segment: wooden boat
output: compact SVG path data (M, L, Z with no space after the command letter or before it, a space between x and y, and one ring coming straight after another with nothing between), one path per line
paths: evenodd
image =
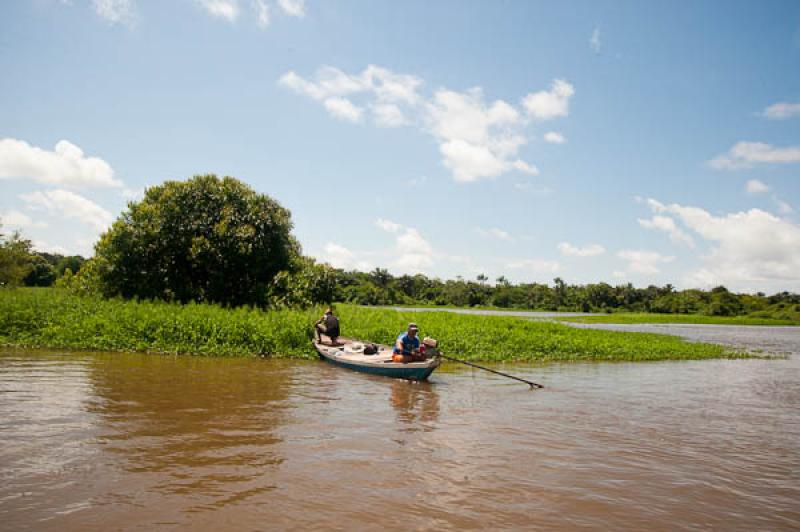
M314 346L321 358L335 365L361 372L396 378L419 381L427 379L430 375L441 363L441 358L437 356L435 350L428 350L429 358L425 361L405 363L392 362L392 348L385 345L378 345L378 351L374 354L364 354L365 343L348 338L338 337L336 344L332 344L329 338L323 335L320 341L314 340Z

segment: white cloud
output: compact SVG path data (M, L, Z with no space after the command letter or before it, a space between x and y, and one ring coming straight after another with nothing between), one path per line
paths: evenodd
M551 86L550 91L544 91L528 94L523 100L523 106L531 117L538 120L547 120L563 116L567 116L569 111L568 107L570 98L574 95L574 87L569 83L563 80L556 79Z
M521 260L515 260L506 264L507 268L515 270L527 270L539 273L553 273L559 271L561 267L559 263L556 261L541 259L523 259Z
M278 0L278 4L281 9L288 15L296 17L305 17L305 0Z
M368 262L363 260L359 260L354 252L343 246L329 241L324 247L325 256L323 257L323 261L328 263L337 268L348 270L357 270L365 272L371 271L374 267Z
M752 167L756 163L791 163L800 162L800 146L780 148L759 142L743 142L736 143L726 154L720 155L709 161L710 166L719 170L733 170Z
M35 228L46 228L48 224L41 221L35 221L25 214L15 210L0 213L0 225L16 229Z
M501 229L495 227L484 229L480 227L476 228L476 232L483 237L487 237L508 242L513 242L515 241L514 237L507 232Z
M408 227L386 219L377 219L374 225L387 232L395 235L395 246L391 251L391 255L394 259L392 263L393 268L403 273L417 273L424 272L434 264L435 253L431 245L419 232L416 228Z
M318 70L314 81L307 80L292 71L285 73L279 80L279 84L301 94L321 102L332 116L353 122L360 121L364 110L345 97L361 96L373 100L369 105L375 124L385 127L395 127L407 124L408 121L399 105L413 106L417 104L419 97L416 92L422 81L413 76L398 74L377 66L370 65L359 74L353 76L333 67L323 66Z
M589 40L589 44L591 49L595 54L599 54L602 49L602 45L600 29L597 26L593 31Z
M103 231L109 227L113 220L112 214L97 204L86 198L68 190L56 189L57 190L37 191L20 196L29 208L36 210L43 209L51 214L65 218L71 218L76 219L90 226L98 231Z
M83 151L77 146L65 140L58 141L53 151L44 150L17 139L5 138L0 140L0 178L29 178L37 182L70 187L119 187L123 184L113 178L114 172L108 163L98 157L85 157Z
M409 123L402 111L397 105L388 103L376 104L370 106L376 125L384 127L398 127L410 124Z
M780 102L769 106L762 112L762 116L772 119L785 119L800 115L800 103L794 103Z
M777 198L775 198L775 200L778 206L779 212L782 214L790 214L794 212L794 210L790 204Z
M565 138L560 132L550 131L545 134L543 138L547 142L557 144L562 144L566 142Z
M134 26L138 18L136 4L134 0L92 0L93 7L96 14L113 24L122 24L130 27Z
M324 102L324 106L333 117L351 122L360 122L364 110L354 105L349 99L338 97L332 97L326 99Z
M771 188L761 181L755 179L747 180L746 187L746 191L751 194L759 194L768 192Z
M562 254L569 256L588 257L597 256L605 253L605 248L601 245L597 244L593 244L583 247L577 247L567 242L560 242L557 247Z
M800 226L757 208L716 217L701 208L672 204L667 206L659 203L665 211L676 215L685 226L713 245L710 253L702 258L704 266L687 277L688 281L707 286L718 284L751 289L757 286L797 290L800 285Z
M59 254L67 256L74 253L63 246L49 243L45 241L35 239L31 241L34 250L40 252ZM90 254L82 253L78 253L84 256L88 256Z
M667 233L671 241L677 243L682 243L693 249L695 243L691 236L687 234L678 227L673 219L667 216L659 215L655 215L650 219L638 219L638 223L645 228L658 230Z
M513 106L502 100L486 103L481 88L475 88L462 92L438 89L429 100L420 96L419 91L424 82L416 76L396 73L384 68L370 65L359 74L351 75L333 67L322 66L312 80L306 79L291 70L281 76L277 83L323 104L331 116L353 122L361 121L365 109L369 110L373 123L381 127L396 127L415 124L437 141L444 166L450 170L455 180L465 182L495 177L512 170L533 175L538 174L538 168L518 157L520 148L528 142L522 131L531 121ZM551 90L527 95L524 106L530 116L543 119L566 115L568 111L568 101L575 90L566 81L554 80ZM564 143L564 136L552 131L547 140Z
M268 27L271 21L270 7L266 2L266 0L253 0L253 8L256 14L256 20L258 28L264 29Z
M238 17L240 12L237 0L196 0L210 15L227 20L229 22L235 22Z
M664 256L657 252L645 250L622 250L617 253L618 257L628 262L626 273L648 275L659 273L658 265L664 263L668 263L674 260L674 256Z
M380 218L376 220L375 225L383 230L387 232L394 233L398 233L403 227L402 225L397 223L390 220Z
M526 143L526 139L519 132L522 122L519 113L504 101L499 100L488 106L484 103L482 90L475 88L463 93L446 90L438 90L428 107L427 119L430 133L439 141L444 164L451 171L456 181L467 182L494 177L514 169L533 175L539 173L535 167L516 158L520 147Z

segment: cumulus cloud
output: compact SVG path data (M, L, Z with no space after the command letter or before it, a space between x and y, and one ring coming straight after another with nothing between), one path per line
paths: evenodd
M757 142L743 142L736 143L726 154L722 154L709 161L710 166L719 170L733 170L752 167L755 163L793 163L800 162L800 146L778 148L765 143Z
M513 242L515 239L507 232L499 228L494 227L485 229L479 227L476 228L476 232L483 237L487 237L508 242Z
M566 142L566 138L560 133L553 131L551 131L546 133L543 137L546 142L557 144L562 144Z
M240 11L237 0L196 0L210 15L227 20L229 22L235 22L239 15Z
M592 32L589 41L590 48L595 54L599 54L602 49L602 45L600 29L597 26Z
M588 257L597 256L605 253L605 248L601 245L597 244L593 244L583 247L578 247L566 242L562 242L558 244L557 249L564 255L582 257Z
M790 204L782 200L775 198L776 203L778 206L779 213L787 215L794 212L794 210Z
M781 120L797 116L800 116L800 103L794 103L780 102L771 105L764 109L761 114L765 118Z
M380 218L376 220L375 225L381 229L387 232L394 233L398 233L403 227L402 225L397 223L390 220Z
M575 92L574 87L569 83L561 79L557 79L552 83L550 91L544 91L528 94L523 100L523 105L530 117L539 120L547 120L563 116L567 116L569 111L569 101Z
M533 175L538 174L538 170L532 165L517 158L519 148L526 143L525 137L520 134L521 118L519 112L504 101L498 100L489 105L485 104L482 91L476 88L463 93L446 90L437 91L428 107L428 131L437 139L444 164L452 173L456 181L469 182L498 176L513 169Z
M268 27L271 21L271 17L270 8L265 0L253 0L253 8L255 12L256 16L256 23L259 28L264 29Z
M349 99L338 97L332 97L326 99L324 102L324 106L333 117L350 122L359 122L363 113L362 109L355 105Z
M617 253L618 257L628 262L626 273L633 274L649 275L656 274L660 272L658 265L664 263L668 263L674 261L674 256L665 256L655 251L641 250L622 250Z
M75 145L65 140L58 141L53 151L44 150L17 139L6 138L0 140L0 178L28 178L40 183L72 187L120 187L123 183L113 179L114 172L108 163L98 157L85 157L83 151Z
M328 263L337 268L348 270L357 270L365 272L372 270L373 266L367 261L358 259L355 253L349 249L341 245L329 241L324 247L324 254L323 261Z
M766 184L756 179L752 179L747 181L746 186L746 191L751 194L759 194L768 192L771 189Z
M278 0L278 4L283 12L290 16L299 17L305 17L305 0Z
M313 81L305 79L292 71L285 73L279 80L279 84L322 103L326 110L335 118L353 122L361 121L364 109L352 102L349 98L357 96L372 101L368 103L374 123L382 127L396 127L410 123L400 106L415 106L419 100L417 89L423 82L414 76L393 73L387 69L371 65L357 75L349 75L334 67L324 66L319 69Z
M37 191L20 196L29 208L33 210L43 210L53 215L68 219L76 219L88 225L98 231L103 231L111 225L113 218L111 213L92 201L71 191L60 189Z
M395 244L391 255L395 258L391 266L404 273L418 273L423 272L434 264L434 251L431 245L419 232L416 228L408 227L386 219L377 219L375 225L383 230L395 235Z
M638 219L638 224L644 228L658 230L666 233L672 242L684 244L693 248L695 244L691 236L686 233L678 227L673 219L667 216L659 215L655 215L649 219Z
M96 14L112 24L122 24L130 27L134 25L138 19L136 4L134 0L92 0L92 5Z
M755 209L716 216L701 208L676 204L665 205L654 200L651 206L673 215L698 236L711 244L710 252L702 258L704 266L688 276L686 281L706 286L719 284L750 289L757 285L762 287L771 286L782 289L797 289L800 285L800 227L796 224L759 209Z
M45 228L49 225L45 222L31 219L28 215L15 210L0 213L0 223L2 226L16 229L37 228Z
M370 65L360 73L352 75L330 66L322 66L312 79L307 79L290 70L278 79L280 85L321 103L333 117L353 122L360 122L368 110L373 124L382 127L395 127L415 125L437 141L444 166L450 170L456 181L469 182L496 177L511 170L536 176L538 170L534 165L519 158L519 149L528 142L523 130L532 117L540 121L568 114L568 102L574 91L573 86L562 80L555 80L550 90L530 94L524 98L521 110L502 100L487 103L481 89L476 87L463 92L444 89L436 90L430 98L422 98L419 91L424 82L416 76L396 73L384 68ZM552 132L546 136L546 140L559 143L566 141L560 133Z
M74 251L69 250L63 246L57 244L53 244L42 240L35 239L31 241L33 249L39 252L43 252L63 255L67 256L72 255ZM85 256L91 255L85 251L85 246L81 246L82 248L78 254Z
M405 116L400 107L395 104L387 103L381 104L374 104L370 106L375 124L382 127L398 127L408 125L409 121Z

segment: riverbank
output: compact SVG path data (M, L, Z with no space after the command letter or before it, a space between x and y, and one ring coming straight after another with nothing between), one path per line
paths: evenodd
M632 313L614 313L612 314L599 314L588 316L569 316L553 318L559 321L566 321L575 323L598 324L687 324L710 325L759 326L800 326L800 322L795 320L753 317L749 316L735 316L731 317L682 314Z
M248 308L227 309L215 305L125 301L76 296L55 288L0 290L0 344L13 346L227 356L246 356L261 355L277 357L312 358L316 356L310 345L311 325L321 313L321 308L302 310L285 309L266 311ZM475 361L561 361L586 360L631 361L745 357L743 353L717 345L689 342L667 335L618 332L575 328L556 323L499 316L479 316L432 312L409 312L344 305L338 305L344 335L390 344L411 320L418 322L423 334L437 338L446 353Z

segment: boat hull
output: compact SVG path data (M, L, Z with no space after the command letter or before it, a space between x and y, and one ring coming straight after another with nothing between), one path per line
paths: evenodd
M391 361L391 350L385 346L381 346L379 353L375 355L366 355L355 353L350 353L344 348L352 342L348 341L339 347L334 347L316 342L314 346L321 359L334 365L359 372L393 378L417 381L426 380L441 363L440 358L435 356L423 362L399 363Z

